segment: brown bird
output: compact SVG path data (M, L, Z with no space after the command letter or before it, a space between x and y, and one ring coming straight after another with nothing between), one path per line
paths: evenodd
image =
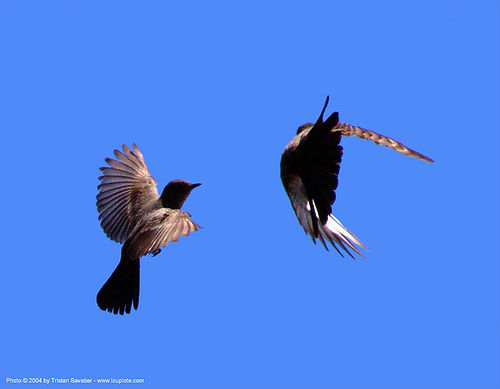
M288 143L282 155L281 162L281 178L296 215L306 234L310 235L315 244L318 238L328 251L327 241L343 256L339 247L352 257L350 249L362 256L357 247L367 248L352 233L348 231L332 213L332 205L335 201L336 197L335 191L338 185L338 176L343 152L343 148L339 145L342 135L359 137L393 149L403 154L417 158L427 162L433 162L433 160L407 147L399 142L369 130L339 122L338 112L334 112L327 120L323 122L323 116L329 100L328 95L326 101L319 117L315 124L307 123L300 126L295 137Z
M155 256L170 242L176 242L180 236L185 236L200 228L191 218L190 214L180 209L192 190L202 184L192 184L183 180L175 180L167 183L160 197L157 190L157 182L150 174L142 154L134 143L131 149L123 144L123 152L113 150L117 160L106 157L105 161L111 166L99 168L104 174L98 178L102 183L98 186L97 207L102 228L109 238L123 244L120 262L110 277L97 294L97 303L100 308L116 314L130 313L131 307L138 308L139 300L140 258L147 254Z

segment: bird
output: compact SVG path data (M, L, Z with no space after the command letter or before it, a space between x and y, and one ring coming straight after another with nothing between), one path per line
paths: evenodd
M191 220L191 214L180 209L193 189L202 184L177 179L169 182L164 188L160 197L157 188L157 182L151 175L140 150L134 142L131 149L126 145L121 146L123 151L114 150L115 159L105 158L106 163L110 166L99 168L103 175L99 177L97 200L98 219L103 230L110 239L123 244L119 264L97 294L97 304L102 310L122 315L130 313L132 305L137 311L139 303L140 259L147 254L157 255L170 242L177 242L180 236L185 236L201 228L198 224Z
M338 184L338 178L343 151L340 141L342 136L352 136L373 141L377 144L388 147L406 155L428 162L434 162L432 159L409 148L400 142L377 133L363 128L340 122L338 112L334 112L324 122L323 117L329 101L328 95L316 123L306 123L298 127L296 135L286 146L281 156L280 173L283 185L298 219L306 234L310 236L316 245L317 238L328 251L328 242L342 257L344 252L354 258L352 251L363 257L360 248L367 250L366 246L339 221L332 213L332 206L336 199L336 191Z

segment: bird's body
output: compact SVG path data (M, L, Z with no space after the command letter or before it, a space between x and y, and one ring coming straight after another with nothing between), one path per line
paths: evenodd
M299 127L296 135L286 146L281 159L281 178L294 210L301 225L315 243L318 238L328 251L327 241L342 255L340 248L352 257L350 249L361 255L359 248L367 248L333 216L331 207L336 198L335 191L338 185L338 177L343 151L340 141L342 136L354 136L364 139L368 139L407 155L429 162L434 162L429 158L408 148L401 143L371 131L344 123L338 122L338 112L333 113L327 120L323 122L323 115L329 100L328 96L323 109L315 124L307 123Z
M102 168L103 176L99 177L102 183L98 186L97 205L102 228L109 238L123 244L121 259L116 269L97 295L97 302L100 308L115 313L130 313L131 307L138 308L139 294L139 278L140 258L147 254L157 255L169 242L176 242L180 236L185 236L200 228L191 218L190 214L180 209L191 191L201 184L192 184L183 180L175 180L170 182L159 196L156 186L156 180L150 175L141 152L134 143L132 150L123 144L123 153L115 149L116 161L107 157L106 162L111 166Z

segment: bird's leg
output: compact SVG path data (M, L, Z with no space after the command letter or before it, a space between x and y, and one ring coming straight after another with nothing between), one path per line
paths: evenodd
M153 257L157 256L161 251L161 249L159 249L151 253Z

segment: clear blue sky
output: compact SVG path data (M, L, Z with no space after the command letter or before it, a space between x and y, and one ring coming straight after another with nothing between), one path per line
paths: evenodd
M7 378L144 378L145 383L133 387L198 389L311 388L369 389L374 388L500 388L500 130L500 5L499 1L257 2L215 2L121 1L15 1L0 3L0 169L1 174L0 229L0 387ZM99 310L94 297L120 259L120 245L107 239L99 225L95 203L100 168L116 147L134 142L139 146L161 190L168 181L179 178L204 184L193 192L184 207L204 229L168 246L159 256L142 260L140 308L123 318ZM334 214L370 248L367 259L352 260L314 245L299 226L279 178L280 154L300 124L317 119L327 93L331 98L328 114L338 109L341 120L386 134L435 159L435 164L424 163L362 140L346 138Z

